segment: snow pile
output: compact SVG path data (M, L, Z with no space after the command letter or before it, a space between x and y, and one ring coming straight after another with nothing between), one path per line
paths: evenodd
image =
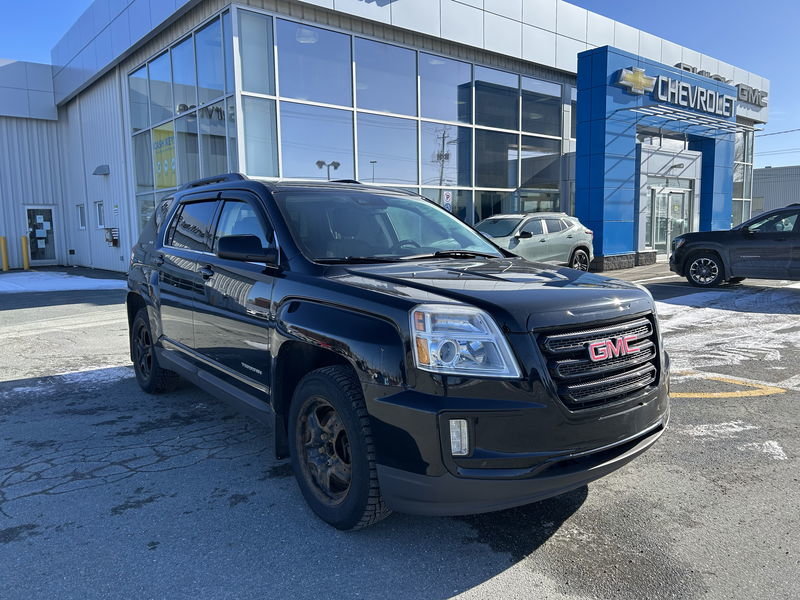
M125 281L109 279L97 279L74 275L62 272L33 272L24 272L0 273L0 293L47 292L86 290L104 290L125 289L127 285Z

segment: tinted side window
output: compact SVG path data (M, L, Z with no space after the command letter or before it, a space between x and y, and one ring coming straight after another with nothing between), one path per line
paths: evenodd
M210 251L209 236L210 225L216 208L216 201L203 201L183 205L177 212L170 227L167 244L175 247L198 251Z
M271 226L266 227L253 206L244 201L226 200L223 206L214 238L214 250L216 250L220 237L231 235L253 235L259 238L263 249L272 246L274 242L274 233Z
M529 232L533 235L539 235L543 234L542 220L538 219L533 219L527 223L523 226L522 231Z
M562 221L559 219L552 218L550 219L545 219L547 226L548 233L554 233L562 231L564 228Z
M798 217L798 212L782 212L771 215L749 226L749 230L767 233L774 233L791 232L795 227Z

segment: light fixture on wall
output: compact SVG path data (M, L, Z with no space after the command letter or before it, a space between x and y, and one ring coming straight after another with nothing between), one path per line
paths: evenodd
M313 44L317 42L319 37L317 32L313 29L301 26L299 26L296 31L296 42L303 44Z
M97 165L92 174L100 176L106 176L110 174L110 168L108 164Z
M683 163L676 163L667 168L667 170L681 169L685 167L685 164Z

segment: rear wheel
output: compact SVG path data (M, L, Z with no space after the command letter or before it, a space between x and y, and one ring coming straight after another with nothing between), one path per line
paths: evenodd
M581 249L576 249L573 253L569 263L571 268L578 270L585 271L589 271L589 258L588 254L585 250Z
M344 530L359 529L377 522L391 514L381 498L375 463L375 449L360 383L350 369L344 366L331 366L315 370L304 377L299 384L293 397L289 418L292 466L302 493L312 510L323 520L337 528Z
M691 256L687 262L688 266L686 273L686 277L689 283L698 287L713 287L719 285L724 279L724 267L720 258L715 254L708 252L703 252Z
M137 380L141 388L147 393L156 394L173 390L179 382L179 376L175 372L164 369L159 364L155 351L155 345L149 322L148 314L146 308L142 308L136 313L131 330L131 339L132 357Z

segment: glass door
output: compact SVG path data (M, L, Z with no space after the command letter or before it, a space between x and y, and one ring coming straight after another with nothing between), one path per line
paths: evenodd
M29 248L30 260L32 264L54 264L56 261L56 253L54 235L53 208L27 208L27 213Z
M691 190L686 190L663 188L652 189L651 204L651 212L647 239L658 254L669 254L671 250L671 242L677 236L691 231L691 218L692 214L691 199Z

